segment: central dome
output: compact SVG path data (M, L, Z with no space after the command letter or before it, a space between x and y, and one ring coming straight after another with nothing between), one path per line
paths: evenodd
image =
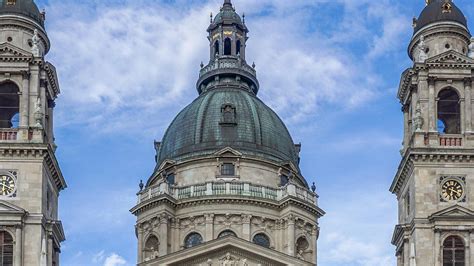
M240 152L245 156L261 159L274 161L278 163L291 162L298 167L298 155L293 141L285 125L275 112L267 106L252 93L238 88L229 87L210 90L203 93L193 102L181 111L171 124L163 138L158 155L158 166L166 159L180 161L193 158L211 155L224 148L230 147Z

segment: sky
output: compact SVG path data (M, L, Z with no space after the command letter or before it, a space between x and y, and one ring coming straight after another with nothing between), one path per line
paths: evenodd
M394 247L389 243L397 220L396 197L388 191L401 158L399 153L402 139L402 115L396 95L402 71L412 65L406 51L412 32L412 16L418 16L424 6L424 0L233 0L238 13L246 13L246 23L250 30L246 61L255 62L260 85L259 97L275 110L285 122L296 143L302 142L301 169L309 183L315 182L320 196L319 205L327 214L320 220L321 234L318 242L319 266L395 266ZM63 244L61 258L63 265L121 266L135 264L137 251L134 230L135 218L129 211L135 204L139 181L148 179L154 168L154 140L160 140L173 117L197 96L195 86L201 61L207 63L209 59L206 30L211 12L217 14L223 0L36 0L39 7L46 10L46 27L53 46L46 58L57 67L62 93L57 101L55 121L57 156L68 185L60 197L60 216L64 225L67 241ZM456 4L463 10L467 18L474 16L474 7L469 0L457 0Z

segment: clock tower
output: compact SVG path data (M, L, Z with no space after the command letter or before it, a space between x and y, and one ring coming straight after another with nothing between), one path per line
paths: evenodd
M402 159L390 190L398 198L399 220L394 232L392 242L396 247L398 265L414 265L455 266L474 265L474 206L474 172L473 95L474 43L468 28L466 19L461 10L450 0L429 0L419 18L413 21L414 33L408 48L409 57L413 60L413 66L403 72L398 93L404 117L404 132L403 147L401 151Z
M55 156L55 148L53 126L53 113L56 98L60 92L55 67L44 59L50 48L50 42L44 27L45 13L39 11L33 0L0 0L0 266L55 266L59 264L60 243L65 239L62 225L58 218L58 195L66 186Z

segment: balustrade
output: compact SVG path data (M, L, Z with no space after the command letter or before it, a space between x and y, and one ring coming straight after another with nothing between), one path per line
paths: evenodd
M296 197L302 200L316 204L316 194L302 187L299 187L293 184L288 184L287 186L279 188L273 188L260 185L242 182L208 182L208 183L182 187L171 186L167 183L163 183L149 188L140 192L138 196L138 201L141 202L165 194L170 195L170 196L179 200L193 198L197 198L207 196L223 196L227 195L232 196L241 196L246 197L266 199L278 201L291 196Z
M0 141L12 141L17 140L18 130L19 129L0 129Z
M453 136L440 136L439 138L439 142L440 146L462 146L463 139L461 137Z

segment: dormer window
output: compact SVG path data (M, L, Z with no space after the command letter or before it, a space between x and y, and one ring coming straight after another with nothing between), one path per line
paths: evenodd
M222 106L221 111L221 120L220 124L226 126L233 126L237 125L236 118L236 108L231 104L226 104Z
M280 177L280 186L286 186L289 182L289 176L285 174L281 174Z
M166 182L171 185L174 185L175 183L175 174L173 173L168 173L166 176Z
M221 167L221 175L224 176L235 176L235 165L232 163L223 163Z

